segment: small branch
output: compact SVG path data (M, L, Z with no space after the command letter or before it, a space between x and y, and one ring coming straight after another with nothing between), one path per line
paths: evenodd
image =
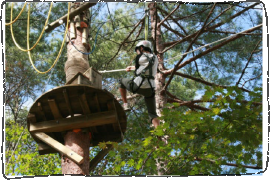
M260 40L256 45L252 52L251 53L251 54L246 64L245 68L244 68L240 77L236 84L237 87L240 82L245 72L246 68L247 68L250 61L251 61L252 57L260 43L261 43L262 40Z
M185 74L184 74L180 72L176 72L175 75L179 75L179 76L193 80L197 82L199 82L206 85L213 87L215 86L217 87L228 88L231 86L227 86L219 85L206 81L202 79L198 78ZM240 89L246 92L250 92L250 91L242 87L237 87ZM169 73L165 72L165 74L164 72L165 76L169 75Z
M218 49L232 41L233 41L245 35L241 34L242 33L248 33L258 29L262 27L262 24L261 24L257 26L242 32L236 35L235 35L221 43L208 49L205 51L193 57L182 63L177 67L176 67L173 69L166 71L166 73L171 73L176 70L178 70L185 66L193 61L194 61L199 58L217 49Z
M213 11L216 5L216 2L212 7L201 29L200 30L196 35L190 44L186 51L187 53L190 50L193 44L203 32L206 24L208 20L213 13ZM171 71L171 75L169 79L165 85L163 89L164 90L166 90L172 79L174 75L177 70L177 68L187 55L187 54L183 56L182 57L179 61L175 66L172 72Z
M238 167L242 167L254 169L262 169L262 167L256 166L243 165L239 165L232 163L223 163L223 165L231 166ZM216 161L208 159L203 159L198 157L194 157L194 160L198 161L202 161L205 160L210 162L216 164Z
M139 24L143 22L144 18L144 16L134 27L130 32L129 34L124 40L119 47L118 50L114 56L107 62L106 61L106 66L108 66L111 61L117 56L121 49L123 45L133 33L135 30L139 25Z
M158 24L157 28L159 28L171 15L179 8L180 4L180 2L177 7L166 17Z

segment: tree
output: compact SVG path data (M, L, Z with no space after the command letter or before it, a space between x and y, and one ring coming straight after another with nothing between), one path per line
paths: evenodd
M106 149L106 144L110 144L114 147L108 154L92 171L92 175L123 174L127 175L152 174L183 175L206 174L238 174L248 172L248 168L261 169L262 165L262 88L261 74L262 70L262 31L260 26L262 22L261 3L242 3L222 4L217 3L203 4L149 3L150 17L149 39L153 42L154 48L159 60L159 71L156 82L157 88L156 94L158 111L164 123L155 131L150 127L142 98L131 94L129 98L133 108L131 112L127 113L128 119L127 131L123 142L118 144L113 142L101 142L99 147L90 148L90 160L102 149ZM91 9L92 14L90 36L94 45L97 34L96 48L89 57L89 64L98 70L121 69L132 63L134 57L134 45L140 40L144 39L144 3L132 4L119 3L117 9L109 11L105 3L100 3ZM119 73L103 74L103 87L119 97L117 90L117 80L127 74L119 71ZM63 84L64 72L60 65L52 77L54 86ZM169 137L167 146L157 139L155 135ZM222 41L207 45L231 35L236 35ZM157 168L157 157L163 165ZM192 50L197 50L184 56L183 54ZM58 62L64 64L65 56ZM108 21L102 25L105 16ZM117 5L109 2L109 5ZM131 77L132 73L126 75ZM236 34L243 31L243 34Z

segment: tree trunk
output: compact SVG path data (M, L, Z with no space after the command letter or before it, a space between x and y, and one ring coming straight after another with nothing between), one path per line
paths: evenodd
M165 70L164 69L163 54L162 54L158 52L162 52L164 50L163 41L161 35L161 29L159 26L157 29L157 26L160 21L160 19L156 14L157 9L156 8L156 4L154 3L150 3L148 6L150 10L151 26L152 32L151 30L151 35L154 40L154 42L156 47L158 60L159 61L158 68L161 71ZM156 102L157 112L160 117L162 109L166 103L167 101L165 94L162 94L161 91L165 84L165 75L159 72L158 72L155 79L156 89Z
M164 69L163 54L158 52L162 52L164 49L163 43L161 35L161 28L157 26L160 22L160 18L158 17L156 11L157 13L156 3L150 3L148 6L150 10L151 26L152 31L151 32L151 36L153 37L155 45L157 51L156 54L158 58L159 63L158 66L159 71L163 71ZM163 108L167 101L165 94L166 93L161 93L162 90L165 84L165 75L159 72L158 72L155 78L156 90L156 101L157 113L160 117ZM163 175L164 169L161 165L165 163L162 161L162 157L156 159L156 161L157 171L158 175Z
M74 19L80 17L81 22L87 18L89 11L87 10L80 14L70 21L71 23L69 29L70 31L74 30L75 34L69 33L67 39L68 44L67 45L67 56L68 58L65 64L66 81L68 82L71 78L79 72L83 73L89 68L88 55L83 54L80 52L78 50L88 53L90 49L88 44L83 44L82 37L88 37L88 35L83 34L84 28L83 30L85 24L81 23L81 27L76 28L75 25ZM62 155L62 174L78 174L89 175L89 155L90 139L89 134L79 130L79 132L75 132L71 131L68 132L64 135L65 145L66 146L78 154L83 156L84 160L83 164L79 165L74 162L66 157ZM80 3L72 3L73 8L80 5ZM88 33L88 26L86 31ZM77 51L75 47L78 49ZM73 47L72 42L74 45Z

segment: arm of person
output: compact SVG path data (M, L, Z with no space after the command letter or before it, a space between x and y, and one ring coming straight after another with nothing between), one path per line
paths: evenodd
M128 72L132 70L135 70L135 66L128 66L126 69L127 73Z

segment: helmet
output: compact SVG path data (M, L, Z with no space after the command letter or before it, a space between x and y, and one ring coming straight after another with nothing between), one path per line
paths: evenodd
M144 40L145 41L141 41L136 45L135 50L136 52L137 48L139 48L141 46L146 47L150 49L152 52L152 46L150 41Z

